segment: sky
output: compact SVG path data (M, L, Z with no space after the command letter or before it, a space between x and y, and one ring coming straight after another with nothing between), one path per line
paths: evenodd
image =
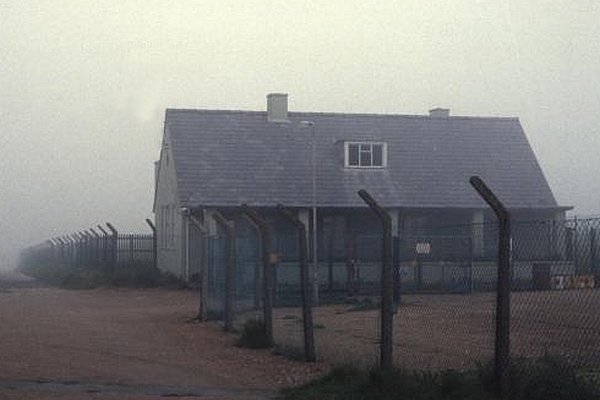
M158 158L166 108L265 110L267 92L288 92L291 111L423 114L437 106L451 108L451 115L519 117L534 151L560 205L573 206L575 215L600 215L600 2L589 0L429 0L333 0L323 1L211 0L142 0L66 1L0 0L0 268L12 265L18 250L53 237L86 229L109 221L121 232L150 232L144 218L153 218L154 161Z

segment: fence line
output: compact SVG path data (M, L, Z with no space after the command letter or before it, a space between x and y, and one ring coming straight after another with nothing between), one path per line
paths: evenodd
M481 253L477 256L472 236L464 233L480 229L481 225L474 224L467 226L447 226L442 229L417 232L400 232L400 237L394 241L393 278L396 302L401 300L394 319L393 363L408 369L474 368L479 363L485 363L494 357L498 258ZM600 308L598 285L600 245L600 219L573 220L513 221L509 272L511 312L503 314L512 338L508 353L513 357L537 357L549 354L565 358L577 368L600 370L600 316L593 311ZM319 257L323 280L320 284L320 305L312 309L316 359L335 362L349 362L364 365L377 363L383 331L381 327L382 235L347 235L337 239L346 255L330 251L330 256ZM275 347L284 353L306 354L303 331L301 259L297 233L276 234L272 232L268 266L273 272L273 291L272 322ZM239 330L249 318L261 318L264 296L259 293L260 303L256 303L257 283L264 274L261 258L259 237L240 231L235 236L236 288L234 302L234 324ZM207 237L209 259L207 292L210 314L218 320L223 318L225 287L225 264L227 255L224 236ZM498 247L498 229L488 224L485 233L488 248ZM500 335L504 341L507 334L505 328Z
M156 243L155 234L121 234L108 222L108 231L98 226L103 235L98 234L93 228L89 230L54 238L22 250L20 263L24 266L37 264L60 263L82 268L113 268L117 265L130 262L138 262L156 265Z
M222 320L227 314L225 305L229 299L234 329L241 329L245 321L252 318L263 319L270 343L289 351L298 348L307 354L304 326L306 318L313 319L315 358L328 361L374 364L378 357L383 331L381 323L383 244L382 235L360 235L344 232L332 239L323 235L318 248L322 281L320 305L303 314L302 249L297 232L275 235L276 231L261 218L258 231L244 232L236 228L233 242L235 273L227 285L227 262L232 252L223 236L202 235L202 278L202 294L207 317ZM393 364L410 369L471 368L493 356L498 258L491 251L498 248L499 227L486 223L401 232L393 242L393 285L396 304L401 300L394 319ZM556 219L539 221L511 221L510 284L510 357L536 357L549 353L566 359L579 370L600 371L600 292L600 219ZM109 266L132 259L150 261L156 250L152 235L124 235L99 227L99 232L87 231L70 234L27 248L21 255L26 262L60 260L79 266ZM483 247L476 246L474 234L483 237Z

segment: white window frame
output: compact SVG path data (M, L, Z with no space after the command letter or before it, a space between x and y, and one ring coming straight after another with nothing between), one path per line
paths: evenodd
M368 169L382 169L387 167L387 142L363 141L352 141L350 142L344 142L344 158L345 168ZM359 164L360 164L360 152L362 151L361 146L370 146L371 158L371 164L373 159L372 152L372 145L382 145L382 165L355 165L350 165L349 161L349 149L351 145L359 145Z

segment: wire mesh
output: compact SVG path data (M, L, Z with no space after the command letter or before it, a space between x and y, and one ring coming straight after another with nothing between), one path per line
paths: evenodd
M491 360L494 353L495 294L497 274L497 224L487 222L483 224L448 226L423 232L403 232L396 244L395 270L401 297L395 316L394 331L394 362L403 368L423 370L452 368L467 369ZM600 220L585 220L514 221L512 227L511 275L512 279L511 348L513 357L537 357L550 354L559 357L580 368L600 370L600 293L597 289L600 269ZM319 245L317 274L309 257L310 274L319 281L318 304L313 310L317 358L331 362L374 365L379 360L381 284L381 236L342 232L342 237L322 239ZM274 298L274 333L277 350L289 356L300 358L303 353L303 330L297 236L287 233L275 237L272 244L275 281ZM257 238L240 236L236 241L236 326L239 330L247 319L262 317L262 269ZM210 245L209 270L210 310L222 317L225 282L224 266L226 261L224 238L214 238Z

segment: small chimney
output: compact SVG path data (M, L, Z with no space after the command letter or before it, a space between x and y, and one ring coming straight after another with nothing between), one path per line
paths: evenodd
M433 118L447 118L449 117L450 109L437 107L439 108L434 108L429 110L429 116Z
M288 122L288 95L284 93L271 93L267 95L267 120L270 122Z

